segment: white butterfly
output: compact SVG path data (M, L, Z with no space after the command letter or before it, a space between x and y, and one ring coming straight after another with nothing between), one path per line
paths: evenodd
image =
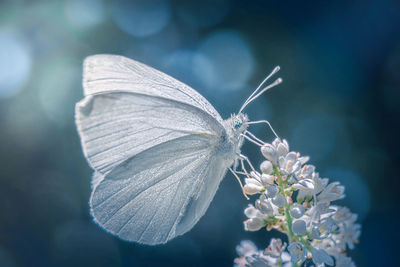
M121 56L109 55L94 55L85 59L83 74L84 99L76 105L76 122L84 153L94 171L90 201L91 213L95 221L106 230L123 239L152 245L166 242L190 230L204 214L214 196L221 181L228 169L235 173L230 167L238 160L247 160L240 152L244 137L259 144L255 136L247 131L248 124L265 122L249 122L247 115L242 113L243 108L269 88L280 83L281 78L260 91L261 85L280 68L274 70L248 99L237 114L224 121L211 104L195 90L167 75L143 64Z

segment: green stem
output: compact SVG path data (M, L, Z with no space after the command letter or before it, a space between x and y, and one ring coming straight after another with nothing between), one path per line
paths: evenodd
M289 242L290 245L294 240L295 236L295 235L292 230L292 223L293 219L290 214L289 212L290 208L290 204L286 204L284 207L284 211L287 223L287 234ZM282 175L278 169L274 166L274 173L278 178L278 184L279 192L284 195L285 195L284 192L285 187L284 182L282 178ZM302 263L301 262L299 263L293 263L293 265L291 266L297 267L301 266Z
M288 235L289 243L290 245L293 241L294 236L295 236L292 230L292 218L289 212L290 206L290 204L286 204L288 205L285 205L285 214L288 227Z

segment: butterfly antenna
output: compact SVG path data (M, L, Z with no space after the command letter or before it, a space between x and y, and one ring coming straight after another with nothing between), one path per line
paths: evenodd
M280 70L280 66L276 66L273 70L259 85L255 91L253 91L253 93L249 96L245 102L245 103L254 96L259 89L263 86L268 79Z
M276 66L273 70L260 84L247 99L239 111L239 113L243 111L246 106L267 90L277 85L282 82L282 79L280 78L275 81L275 82L261 90L261 91L259 94L258 92L266 82L268 80L281 69L280 68L279 66Z
M271 84L266 87L257 94L246 103L246 106L252 102L256 99L266 91L280 84L281 82L282 84L282 80L283 79L279 78L276 80ZM241 109L242 110L243 110L245 106Z

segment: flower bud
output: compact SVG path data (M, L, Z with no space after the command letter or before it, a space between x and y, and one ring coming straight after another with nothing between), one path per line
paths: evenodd
M269 161L263 161L261 165L260 164L260 168L263 174L271 174L273 170L273 167L271 162Z
M275 148L275 147L270 144L266 144L261 147L261 151L264 157L273 163L276 163L277 157L277 152Z
M284 155L288 154L289 150L288 144L287 143L285 139L283 144L282 142L278 144L277 149L278 157L282 156L286 156Z
M272 185L274 184L275 176L267 174L264 174L264 172L261 176L261 180L264 185Z
M325 251L323 249L319 249L312 247L311 250L312 258L314 263L318 266L322 266L326 264L332 266L334 265L334 261L332 257Z
M268 200L262 200L258 199L257 201L256 199L255 205L261 212L262 213L268 216L272 216L273 214L273 209L271 204L270 204Z
M298 242L293 242L288 246L288 250L290 254L292 262L297 263L298 261L305 260L307 255L307 253L306 249L302 243Z
M297 219L303 216L303 215L305 211L304 207L301 205L297 203L293 204L290 208L289 212L291 216Z
M286 199L282 194L278 194L272 199L272 203L274 204L278 207L283 207L286 203Z
M264 255L267 255L272 257L275 258L281 257L282 252L285 248L286 244L283 244L281 239L277 238L279 239L272 238L269 245L264 251Z
M264 188L261 186L256 184L250 183L248 183L244 185L244 192L247 194L251 195L255 194L260 193L260 191Z
M321 239L321 234L318 228L317 227L313 227L310 233L310 238L313 239Z
M259 215L259 211L254 207L251 205L249 205L244 211L245 215L249 218L253 218L258 216Z
M292 227L292 231L297 235L305 235L306 233L306 222L303 220L297 220L293 222Z
M261 229L264 225L264 220L262 218L256 217L255 218L249 219L244 222L245 230L250 231L257 231Z
M268 187L267 186L265 193L265 195L269 198L273 198L277 195L278 191L278 187L276 185L272 185Z

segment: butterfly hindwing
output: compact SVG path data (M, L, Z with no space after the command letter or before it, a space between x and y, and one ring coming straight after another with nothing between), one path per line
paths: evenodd
M121 164L103 178L93 192L90 201L92 214L96 222L109 231L123 239L148 244L155 244L164 243L177 236L191 229L194 225L205 212L211 201L226 170L224 164L216 164L214 152L208 148L219 141L213 136L201 135L192 135L179 138L153 147L142 152Z

